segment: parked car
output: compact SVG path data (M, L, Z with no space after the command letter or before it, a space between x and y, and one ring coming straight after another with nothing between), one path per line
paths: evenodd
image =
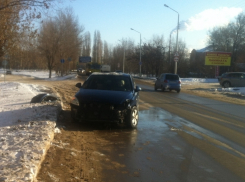
M101 72L110 72L111 70L111 66L109 65L101 65Z
M86 71L82 68L78 68L77 70L77 74L81 76L86 75Z
M229 72L222 74L219 79L219 81L220 85L224 87L224 88L233 87L245 87L245 72Z
M138 102L140 87L136 86L134 82L132 77L128 74L108 73L92 73L84 83L85 84L77 83L76 87L80 88L71 101L70 105L71 107L71 116L73 120L78 121L78 120L92 122L110 122L123 123L127 125L132 128L136 128L138 123L138 115L139 107Z
M159 89L163 90L161 91L167 90L171 91L174 90L178 92L179 93L181 89L181 81L178 75L176 74L166 73L164 73L160 75L157 79L154 85L154 87L155 91Z
M119 73L123 73L123 71L121 70L117 70L114 72Z
M11 75L13 73L9 70L7 70L6 73L6 75Z

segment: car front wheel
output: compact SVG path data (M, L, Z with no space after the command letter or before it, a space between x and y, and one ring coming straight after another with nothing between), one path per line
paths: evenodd
M227 88L231 86L230 82L227 81L223 83L224 88Z
M77 109L72 106L71 107L71 121L73 122L77 122L80 120L78 119L77 118Z
M139 116L137 107L135 105L130 112L128 114L126 121L127 124L130 128L135 129L137 128Z

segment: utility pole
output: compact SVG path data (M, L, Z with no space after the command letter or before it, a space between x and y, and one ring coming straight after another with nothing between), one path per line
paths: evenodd
M176 53L175 53L177 56L178 52L178 37L179 23L179 13L175 10L168 6L169 5L164 4L164 6L172 10L178 14L177 26L177 30L176 45ZM175 61L175 71L174 71L176 75L177 73L177 61Z
M130 29L140 34L140 63L139 61L140 69L140 78L141 76L141 67L142 63L141 58L141 33L137 31L132 28Z

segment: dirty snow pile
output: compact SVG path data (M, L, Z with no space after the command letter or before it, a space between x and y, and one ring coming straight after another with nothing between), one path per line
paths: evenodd
M36 176L42 160L49 145L53 138L59 106L59 104L40 104L42 103L34 104L30 104L31 98L36 95L42 93L38 91L39 86L10 82L3 83L0 83L0 181L32 181Z
M184 84L191 84L206 83L219 83L217 78L181 78L181 83Z
M193 85L207 83L207 84L211 83L215 83L219 84L218 79L214 78L185 78L181 78L181 81L182 85ZM217 92L217 91L220 92L228 92L239 95L245 96L245 87L236 87L222 88L220 85L220 88L212 88L208 91Z

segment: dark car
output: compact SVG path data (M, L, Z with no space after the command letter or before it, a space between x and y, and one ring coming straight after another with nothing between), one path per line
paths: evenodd
M245 87L245 72L228 72L223 74L218 78L218 79L221 86L225 87L223 88L234 87Z
M170 90L170 91L174 90L178 92L179 93L181 89L181 82L179 76L176 74L168 73L164 73L160 75L157 79L154 86L155 92L157 89L161 89L162 91L166 90Z
M123 73L123 71L121 70L117 70L114 72L119 73Z
M127 125L132 128L136 128L138 123L138 115L139 107L138 103L140 87L136 86L134 82L132 77L128 74L110 73L92 73L88 78L83 85L77 82L76 87L80 88L80 89L72 100L70 104L71 108L71 116L73 120L78 121L78 120L92 122L110 122L123 123Z
M13 73L9 70L7 70L6 73L6 75L11 75Z

